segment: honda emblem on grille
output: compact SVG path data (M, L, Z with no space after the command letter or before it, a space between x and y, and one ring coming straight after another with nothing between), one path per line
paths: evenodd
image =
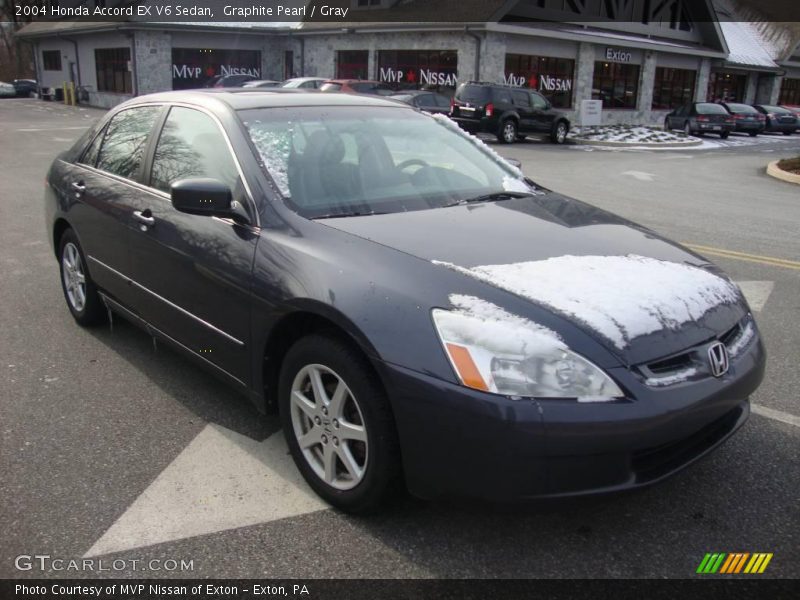
M727 373L729 366L729 357L727 348L722 342L716 342L709 347L708 350L709 363L712 374L716 377L720 377Z

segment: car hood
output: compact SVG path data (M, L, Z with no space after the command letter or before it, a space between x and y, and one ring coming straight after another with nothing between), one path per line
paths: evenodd
M492 287L526 299L535 305L570 319L625 363L636 364L671 355L723 334L744 317L748 309L737 287L700 256L640 226L585 203L549 192L539 196L394 214L327 219L326 225L475 278Z

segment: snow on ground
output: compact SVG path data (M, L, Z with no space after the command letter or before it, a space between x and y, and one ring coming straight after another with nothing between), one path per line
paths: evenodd
M644 126L631 126L617 125L612 126L577 128L571 132L570 139L601 142L628 143L634 145L638 144L681 143L689 143L697 140L682 133L675 133Z
M620 256L572 256L568 255L540 261L463 268L449 263L435 262L541 304L583 323L622 349L634 338L664 329L674 329L687 322L699 320L715 306L739 302L742 295L735 284L701 268L634 255Z
M684 147L661 147L650 145L634 145L619 147L580 145L570 145L571 149L585 152L600 151L620 152L635 151L683 152L692 151L714 150L726 148L768 145L779 145L783 143L797 141L797 136L784 136L780 134L761 134L755 138L745 134L732 133L730 137L724 140L712 135L698 138L703 141L700 145Z

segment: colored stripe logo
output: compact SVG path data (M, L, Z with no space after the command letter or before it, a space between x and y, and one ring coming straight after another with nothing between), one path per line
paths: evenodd
M773 557L773 553L707 553L697 568L696 573L701 574L738 574L742 573L747 574L757 574L764 573L767 566Z

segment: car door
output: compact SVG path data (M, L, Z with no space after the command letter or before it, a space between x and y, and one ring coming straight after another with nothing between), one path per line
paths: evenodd
M69 185L68 192L81 201L71 210L70 219L81 241L91 275L98 286L125 304L132 302L129 278L131 270L129 250L129 235L135 226L134 215L136 197L144 192L140 184L146 142L157 121L163 106L151 105L126 109L114 115L106 126L95 137L75 164L71 166L67 177Z
M682 129L684 124L683 119L687 112L687 106L685 105L680 107L668 115L670 129Z
M535 128L533 108L530 95L526 90L512 90L512 99L514 107L519 116L519 132L524 133L534 132Z
M532 115L533 129L538 133L549 133L552 131L556 113L550 109L550 103L542 95L537 92L530 92L530 96L532 105Z
M138 198L137 211L148 219L131 237L132 276L140 287L138 311L149 323L196 355L242 384L249 384L250 314L250 281L258 231L255 227L237 224L230 220L182 213L174 209L169 194L171 183L188 178L214 178L229 186L236 201L253 207L231 147L219 121L208 112L185 106L172 106L150 144L151 164L144 174L150 190Z

